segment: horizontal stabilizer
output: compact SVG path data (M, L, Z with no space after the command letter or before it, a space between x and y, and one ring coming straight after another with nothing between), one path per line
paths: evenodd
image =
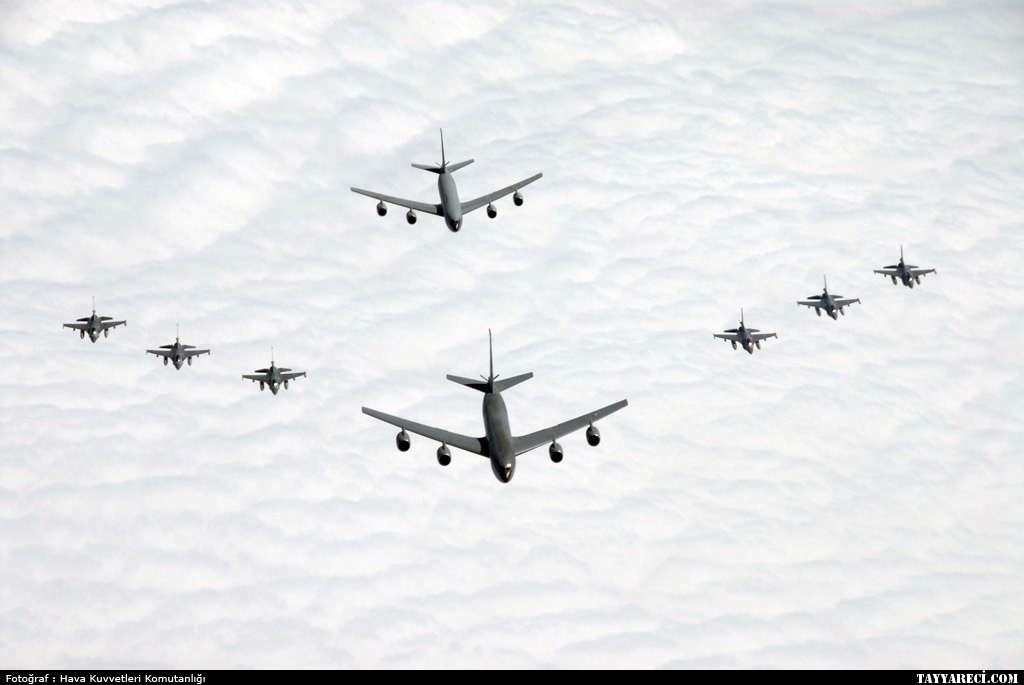
M533 372L529 372L513 377L500 380L493 381L494 391L501 392L533 377Z
M412 163L411 166L415 168L424 170L429 171L436 174L441 174L443 171L442 167L434 165L425 165L416 163Z
M167 344L169 345L162 345L161 344L160 349L172 349L176 346L172 344Z
M882 268L889 269L895 269L899 268L899 265L888 265Z
M270 373L270 369L265 368L263 369L258 369L253 373Z
M81 322L86 322L90 321L90 318L88 317L84 317L86 318L82 318L76 319L76 321Z
M445 169L450 173L462 168L471 164L476 160L470 159L464 161L452 164L448 164Z
M99 321L107 321L112 320L112 317L108 316L102 316L98 318L101 320Z
M483 392L489 392L489 382L485 380L477 380L460 377L449 374L445 377L449 380L477 390Z
M724 331L722 332L729 333L738 333L739 331L739 329L734 329L736 328L732 329L727 329Z

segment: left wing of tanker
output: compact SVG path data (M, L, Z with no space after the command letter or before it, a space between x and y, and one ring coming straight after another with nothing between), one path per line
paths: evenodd
M403 429L442 443L473 453L484 456L488 455L486 438L475 438L455 433L404 419L371 409L366 407L362 407L362 412L372 417Z
M580 429L588 427L598 420L607 416L627 406L629 402L625 399L600 409L548 428L526 435L518 437L513 437L512 442L516 456L546 444L553 442L558 438Z
M352 187L350 191L376 199L383 202L393 204L411 209L428 214L443 216L443 211L440 204L431 204L414 201Z

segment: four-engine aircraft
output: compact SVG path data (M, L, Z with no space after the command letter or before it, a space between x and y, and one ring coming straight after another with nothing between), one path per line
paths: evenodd
M904 285L912 289L916 283L920 285L920 277L929 273L937 273L936 269L920 269L915 265L911 265L905 264L903 253L903 247L902 244L900 248L901 254L899 264L886 266L881 270L874 270L874 273L880 274L891 277L893 284L897 286L897 277L901 280Z
M95 308L95 298L93 298L93 307L91 316L77 319L75 323L64 323L63 327L80 331L80 337L84 339L87 333L94 344L102 333L104 337L109 337L109 330L120 325L126 325L126 321L113 321L112 317L104 316L97 316Z
M739 328L735 329L726 329L723 334L713 334L713 337L720 338L731 342L733 349L737 349L737 342L750 354L753 354L755 345L759 350L761 346L761 341L771 337L778 337L776 333L760 333L758 329L746 328L744 321L743 310L741 307L741 322Z
M202 354L210 354L210 349L199 350L191 345L181 344L176 325L176 340L174 344L163 345L158 349L149 349L146 352L163 358L163 362L165 366L171 361L176 369L180 370L183 363L187 361L188 365L192 366L192 358Z
M822 295L817 295L809 296L807 301L798 301L798 305L802 305L814 309L820 318L822 309L834 320L838 320L838 314L845 315L844 308L852 304L861 302L859 298L847 299L839 299L843 296L829 294L827 287L827 277L824 282L824 289Z
M433 165L428 165L413 163L413 167L429 171L438 175L439 204L431 204L409 200L352 187L353 192L378 199L377 210L378 215L385 216L387 212L386 202L408 208L406 219L409 224L416 224L417 217L416 212L443 216L447 227L453 232L459 231L462 225L464 215L486 205L488 217L494 219L497 215L497 209L493 206L493 202L509 194L513 194L513 201L516 206L522 206L523 200L520 189L542 177L542 172L511 185L468 202L460 202L452 173L472 163L473 159L451 164L447 163L444 151L442 130L441 139L442 163Z
M432 427L363 407L363 413L400 428L395 440L399 451L408 451L411 443L408 431L442 443L437 452L437 460L443 467L451 463L451 446L488 458L495 477L502 483L508 483L514 475L517 456L550 442L549 455L555 464L562 460L564 452L556 439L577 430L587 427L586 436L589 444L594 447L600 443L600 434L594 422L628 405L625 399L595 411L551 427L518 437L512 435L505 404L501 392L533 377L532 372L501 380L493 373L493 350L489 331L490 375L481 381L449 375L448 379L484 393L482 410L485 430L485 437L471 437Z
M291 368L276 367L273 357L273 349L272 351L272 362L269 368L256 370L255 374L249 375L241 375L245 379L249 379L255 382L259 382L260 390L263 391L265 386L269 386L272 393L276 395L282 386L287 390L289 381L299 377L306 377L306 372L292 372Z

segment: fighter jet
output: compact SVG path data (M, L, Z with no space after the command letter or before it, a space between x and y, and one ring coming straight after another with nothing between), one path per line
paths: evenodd
M93 296L93 307L91 316L77 319L75 323L64 323L63 327L80 331L80 337L84 339L87 332L93 344L97 341L102 331L103 337L109 337L109 330L120 325L126 325L126 321L113 321L111 317L106 316L100 317L96 315L95 304L95 299Z
M399 451L408 451L411 443L408 431L442 443L436 452L439 465L446 466L451 462L451 446L488 458L495 477L502 483L507 483L513 478L517 456L548 443L550 459L557 464L563 459L563 448L556 442L557 438L586 427L586 439L592 447L600 443L600 434L594 422L626 406L625 399L598 410L543 430L516 437L512 436L506 408L501 392L533 377L532 372L501 380L493 373L493 349L489 333L490 361L490 376L481 381L449 375L447 379L484 393L482 410L485 430L485 437L471 437L428 426L363 407L363 413L400 428L395 440Z
M837 295L831 295L827 289L827 279L825 279L824 286L824 290L822 295L809 296L807 301L798 301L798 305L806 306L814 309L819 317L821 316L821 310L824 309L829 316L835 320L838 320L838 314L845 314L844 307L848 306L855 302L861 304L860 298L852 299L838 299L843 296Z
M462 226L464 215L486 205L488 217L494 219L497 215L497 209L493 206L493 202L513 192L513 201L516 206L522 206L523 200L520 189L542 177L541 173L499 190L477 198L468 202L460 202L452 173L474 162L472 159L452 164L447 163L444 151L442 130L441 137L442 163L433 165L428 165L413 163L413 167L431 172L438 175L439 204L431 204L409 200L352 187L353 192L368 196L379 200L376 208L379 216L385 216L387 212L386 202L408 208L406 219L409 224L416 224L418 211L443 217L447 226L452 232L458 232Z
M759 350L761 346L761 341L771 337L777 338L777 333L760 333L758 329L749 329L745 327L743 312L741 307L741 322L738 329L726 329L723 334L713 334L713 337L720 338L731 342L733 349L737 349L737 343L740 343L749 354L753 354L755 345Z
M269 385L271 391L275 396L282 386L287 390L289 381L298 377L306 377L306 372L292 372L290 368L276 367L273 358L273 348L272 350L272 362L269 368L256 370L255 375L243 375L243 379L249 379L255 382L259 382L260 390L264 390L265 385Z
M176 340L174 344L163 345L158 349L154 350L149 348L146 352L163 358L163 362L166 367L169 359L177 370L181 369L183 363L187 360L188 365L192 366L192 358L202 354L210 354L210 349L200 350L194 348L196 346L181 344L176 325Z
M915 283L920 284L920 277L928 273L937 273L936 269L920 269L915 265L909 265L905 264L903 253L903 247L901 244L901 255L900 262L896 265L890 265L885 267L881 270L874 270L874 273L890 276L894 285L897 285L897 277L901 280L904 285L912 289Z

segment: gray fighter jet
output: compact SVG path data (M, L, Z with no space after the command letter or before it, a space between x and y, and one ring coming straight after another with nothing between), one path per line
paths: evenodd
M741 322L738 329L726 329L723 334L713 334L713 337L720 338L731 342L733 349L737 349L737 342L750 354L753 354L755 345L759 350L761 346L761 341L771 337L777 338L777 333L760 333L758 329L746 328L743 315L743 310L741 307Z
M827 289L827 279L825 279L823 294L819 295L809 296L807 301L798 301L798 305L803 305L814 309L820 318L822 309L834 320L838 320L838 314L845 315L844 308L855 302L861 304L860 298L850 299L841 299L843 296L830 294Z
M365 407L361 408L364 414L401 428L395 439L399 451L408 451L411 443L407 430L442 443L437 452L438 463L446 467L451 461L451 446L488 458L494 475L501 483L507 483L513 478L517 456L548 443L550 459L557 464L562 460L564 452L556 440L560 437L586 427L586 439L591 446L598 446L601 436L594 422L626 406L625 399L598 410L554 426L522 436L512 437L506 408L501 392L533 377L532 372L501 380L493 372L493 349L490 345L490 376L481 381L449 375L448 379L484 393L482 412L486 436L477 438L458 434L410 421Z
M194 348L196 346L181 344L176 325L176 340L174 344L163 345L158 349L149 349L146 352L163 358L163 362L165 366L171 361L176 369L180 370L183 363L187 360L188 365L192 366L192 358L202 354L210 354L210 349L200 350Z
M899 264L886 266L881 270L874 270L874 273L880 274L891 277L893 284L897 286L897 277L901 280L904 285L912 289L915 283L920 284L920 277L928 273L937 273L936 269L920 269L915 265L909 265L905 264L903 253L903 245L900 246L901 255Z
M256 370L255 375L241 375L245 379L249 379L255 382L259 382L260 390L263 391L266 385L270 387L271 392L276 395L282 386L287 390L289 381L299 377L306 377L306 372L292 372L291 368L276 367L273 357L273 347L272 350L272 362L269 368Z
M80 337L84 339L87 332L93 344L97 341L101 332L104 337L109 337L109 330L120 325L126 325L126 321L113 321L111 317L104 316L102 317L96 315L95 304L95 298L93 298L93 303L92 316L78 319L76 323L64 323L63 327L80 331Z
M408 208L406 219L409 224L415 224L417 220L416 211L445 217L445 223L452 232L460 231L464 215L486 205L488 217L494 219L497 215L497 209L493 206L493 202L513 192L513 201L516 206L522 206L523 200L520 189L542 177L541 173L499 190L477 198L468 202L460 202L452 173L472 163L472 159L448 165L445 157L442 131L441 138L442 162L433 166L413 163L413 167L438 174L438 190L440 198L440 204L431 204L409 200L352 187L353 192L378 199L377 212L379 216L385 216L387 212L386 202Z

